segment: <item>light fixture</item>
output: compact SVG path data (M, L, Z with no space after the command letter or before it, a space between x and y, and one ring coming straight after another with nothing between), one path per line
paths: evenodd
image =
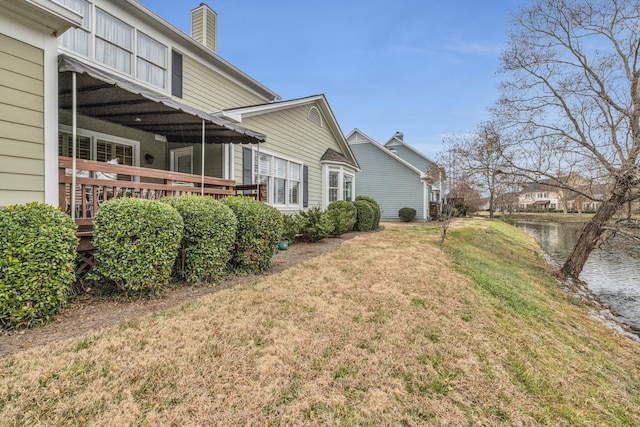
M154 160L154 156L152 154L148 153L147 152L144 156L144 158L147 164L153 164Z

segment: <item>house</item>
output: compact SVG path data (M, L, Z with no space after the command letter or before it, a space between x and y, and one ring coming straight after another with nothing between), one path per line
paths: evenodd
M522 190L518 196L518 205L520 209L532 211L549 210L561 210L565 212L591 212L596 210L599 206L599 201L604 195L606 191L606 186L592 182L587 179L576 174L572 174L562 178L561 181L566 183L581 192L574 191L554 185L552 179L546 179L539 182L530 184Z
M219 113L222 118L269 135L269 142L263 146L237 147L232 153L235 160L234 179L245 184L261 183L266 185L267 202L285 213L294 213L308 207L319 207L325 209L332 200L354 200L355 175L359 168L355 158L324 95L317 95L304 98L238 108L227 109Z
M185 192L196 192L219 197L248 191L284 211L294 211L313 206L325 206L330 200L351 197L346 190L336 193L331 185L336 175L341 187L354 191L353 175L358 168L325 98L320 96L282 102L277 94L217 55L217 14L204 3L191 11L191 35L187 35L135 0L10 0L9 3L47 4L73 17L69 30L55 32L49 44L50 74L57 73L44 91L51 94L47 110L55 113L54 124L44 131L48 145L44 162L54 164L44 173L47 186L40 198L65 210L80 223L90 223L100 203L107 198L122 196L153 198ZM2 199L0 203L40 199L24 194L23 183L16 180L10 185L12 193L21 194L18 198ZM0 11L4 20L10 20L3 7ZM34 166L30 164L21 168L32 173ZM258 169L248 174L249 163ZM55 61L55 35L57 39L57 65ZM267 185L257 192L259 182Z
M6 205L37 201L57 205L57 144L58 113L57 104L58 72L57 67L57 36L70 28L77 27L81 24L81 16L51 0L32 1L26 0L3 0L0 4L0 205Z
M426 167L417 167L419 157L423 161L426 157L421 154L416 155L414 148L406 149L407 158L410 154L416 164L413 164L399 155L395 148L388 148L380 144L359 130L355 128L346 138L362 170L356 174L357 187L356 195L366 195L372 197L380 204L382 211L381 219L389 221L399 220L398 211L404 207L410 207L416 210L416 218L424 220L431 219L432 214L437 215L439 195L438 190L432 186L433 182L428 176ZM403 142L401 150L408 146Z

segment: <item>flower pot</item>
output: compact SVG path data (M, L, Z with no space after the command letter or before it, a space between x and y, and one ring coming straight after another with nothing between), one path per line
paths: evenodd
M278 249L283 250L287 250L288 248L288 242L284 241L280 241L278 244Z

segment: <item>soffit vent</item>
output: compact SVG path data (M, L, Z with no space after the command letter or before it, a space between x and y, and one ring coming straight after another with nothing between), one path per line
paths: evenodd
M322 127L322 118L318 108L312 106L309 110L308 115L308 119L312 122L321 127Z

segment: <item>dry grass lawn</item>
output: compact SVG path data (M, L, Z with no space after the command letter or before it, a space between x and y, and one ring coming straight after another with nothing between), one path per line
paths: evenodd
M535 243L515 229L496 222L473 220L454 223L444 251L437 245L439 229L426 225L386 224L384 232L370 233L346 241L336 250L275 275L190 302L174 310L159 313L75 340L21 352L0 360L0 425L249 425L640 425L640 354L638 344L611 331L588 316L588 309L558 290L555 281L545 273Z

